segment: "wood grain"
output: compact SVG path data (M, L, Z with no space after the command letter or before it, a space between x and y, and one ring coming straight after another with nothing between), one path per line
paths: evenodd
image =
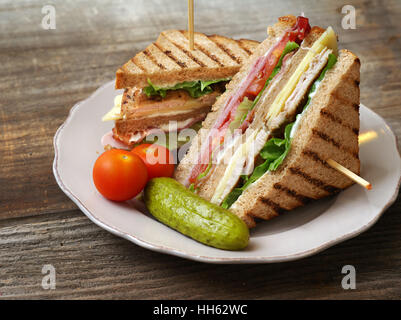
M0 4L0 293L5 298L144 298L148 299L163 298L311 298L382 298L401 299L401 240L400 196L374 228L364 234L315 256L296 262L268 265L223 266L201 264L148 251L110 234L91 223L59 189L52 174L53 149L52 140L55 132L65 119L72 106L89 95L102 84L114 78L115 70L156 38L161 30L173 28L187 29L187 2L182 0L168 1L53 1L3 0ZM401 104L400 100L401 78L401 2L396 0L294 1L231 1L216 0L212 1L195 1L195 30L210 34L215 33L237 38L264 39L267 25L272 24L279 15L305 13L314 25L332 25L339 35L340 46L356 53L361 58L361 101L386 119L396 134L401 148ZM352 263L357 269L357 291L344 291L341 287L341 266ZM57 269L57 290L46 291L41 288L41 267L49 262ZM357 30L341 29L341 7L346 4L354 5L357 13ZM56 7L57 30L41 29L42 8L46 3Z
M212 265L199 263L153 252L134 245L99 228L82 215L75 212L43 215L40 221L32 218L21 219L17 222L2 222L0 245L0 267L2 272L0 292L4 298L105 299L285 299L343 299L378 298L399 299L401 295L401 258L399 252L401 244L401 216L398 214L401 208L399 204L390 209L372 229L358 237L329 249L315 256L298 261L285 263L265 265ZM342 266L349 264L355 266L357 274L357 290L345 290L341 288ZM43 264L52 264L56 269L56 289L47 291L41 288L42 275L41 271Z

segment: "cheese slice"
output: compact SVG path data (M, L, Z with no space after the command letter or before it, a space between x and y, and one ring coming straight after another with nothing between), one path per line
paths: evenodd
M235 152L228 165L221 180L220 180L218 185L211 200L211 202L215 204L220 205L224 198L235 185L237 181L239 176L243 170L244 164L247 158L247 155L252 147L257 137L259 130L254 130L251 135L247 138L245 142L240 145ZM240 170L240 172L235 172L236 170ZM230 180L234 179L234 181Z
M308 68L314 57L320 53L325 47L332 49L333 53L337 55L337 40L336 35L332 28L328 26L328 29L316 40L303 59L284 87L277 96L269 109L269 110L265 117L265 121L268 121L273 118L277 116L284 109L285 103L295 88L301 76Z
M121 95L117 95L114 100L114 105L112 109L106 114L102 117L102 121L112 121L122 119L121 111L122 95L121 93Z

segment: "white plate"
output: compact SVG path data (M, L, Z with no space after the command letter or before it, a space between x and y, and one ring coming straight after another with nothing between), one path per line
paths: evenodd
M141 203L133 201L129 203L118 204L104 199L96 190L92 180L92 167L97 157L103 150L100 140L102 136L112 128L113 122L101 123L101 117L111 108L115 95L114 80L99 88L92 96L73 107L66 121L58 130L54 138L55 157L53 165L53 172L60 187L94 223L114 234L129 240L145 248L194 260L213 263L267 263L294 260L314 254L347 239L354 237L372 226L386 209L397 197L401 173L401 162L394 134L382 118L361 104L361 132L367 139L360 147L360 157L362 165L361 175L372 183L374 190L368 191L356 184L335 197L314 202L304 207L287 213L270 221L263 222L251 231L250 244L246 250L234 252L212 248L197 242L156 221L150 216L141 212L145 210Z

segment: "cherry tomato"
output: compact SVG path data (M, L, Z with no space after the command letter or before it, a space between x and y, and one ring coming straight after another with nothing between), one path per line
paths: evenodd
M174 160L173 156L170 151L166 148L162 146L155 144L141 144L133 149L131 152L139 156L147 166L149 179L157 177L172 177L174 170Z
M146 166L140 157L128 151L116 149L111 149L99 156L94 165L93 170L93 177L94 183L98 191L107 199L117 201L125 201L134 197L140 193L145 186L148 180L148 174Z

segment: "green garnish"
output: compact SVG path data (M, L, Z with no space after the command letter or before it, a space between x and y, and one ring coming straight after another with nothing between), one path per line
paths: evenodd
M193 182L189 187L188 190L192 192L195 192L195 187Z
M199 180L206 176L209 172L212 166L212 156L211 154L210 159L208 165L204 172L200 173L196 179Z
M240 188L234 188L227 196L224 200L221 206L227 209L233 204L248 186L253 183L257 180L268 171L275 171L278 167L283 161L290 150L291 142L290 134L292 127L294 123L291 123L286 126L285 130L284 139L276 138L272 138L268 140L262 149L260 153L260 157L265 160L265 161L254 169L253 173L249 176L242 176L243 184Z
M251 109L253 105L253 101L249 100L246 96L238 107L236 111L236 114L234 120L230 123L229 128L232 132L236 129L239 128L246 116Z
M190 81L179 83L173 86L169 87L159 87L155 85L148 79L149 86L145 87L143 90L148 97L159 96L163 98L167 96L166 95L168 90L178 90L182 89L187 91L192 98L198 98L209 93L213 92L212 84L231 80L229 79L223 79L203 81L202 80L196 81Z

